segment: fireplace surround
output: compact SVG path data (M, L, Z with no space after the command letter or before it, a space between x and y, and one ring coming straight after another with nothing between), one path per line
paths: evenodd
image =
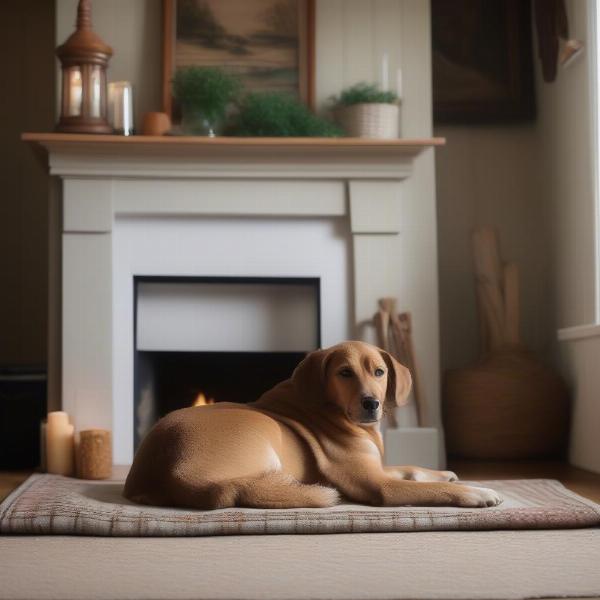
M134 277L278 277L318 279L322 346L328 346L351 337L375 341L370 324L379 297L397 294L398 236L421 231L421 224L408 216L407 203L415 204L414 192L407 183L419 154L444 140L266 139L215 139L26 134L22 137L47 149L51 173L62 179L62 215L61 403L79 428L94 426L112 429L116 464L129 464L134 452ZM430 388L437 393L437 315L430 312L432 290L425 285L420 292L411 290L405 297L419 299L406 308L415 312L415 327L421 324L424 354L431 358L425 366ZM424 255L421 269L428 282L431 261ZM438 399L430 394L431 404L437 407Z

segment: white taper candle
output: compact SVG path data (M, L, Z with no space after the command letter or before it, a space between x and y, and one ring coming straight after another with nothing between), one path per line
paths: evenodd
M403 96L403 90L402 71L401 69L397 69L396 82L396 93L398 97L399 100L401 100Z
M383 91L389 91L389 57L387 52L383 53L381 69L382 67L381 80L381 87Z

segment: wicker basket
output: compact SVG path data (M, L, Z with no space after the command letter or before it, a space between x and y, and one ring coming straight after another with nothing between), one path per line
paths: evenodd
M446 374L443 407L447 449L450 456L473 459L505 460L562 456L565 450L569 425L569 405L567 391L560 377L522 348L516 347L497 351L485 361L476 366L450 371Z
M398 138L399 120L399 108L396 104L382 103L362 103L344 107L339 107L336 111L336 119L347 134L352 137L386 139Z

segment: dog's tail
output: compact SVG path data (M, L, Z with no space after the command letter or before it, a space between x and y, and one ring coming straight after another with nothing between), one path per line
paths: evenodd
M337 490L324 486L303 484L291 477L278 472L268 472L257 476L232 479L219 482L196 485L186 477L175 477L173 489L173 499L176 505L205 510L234 507L271 508L289 508L300 507L315 508L332 506L338 503L340 498Z

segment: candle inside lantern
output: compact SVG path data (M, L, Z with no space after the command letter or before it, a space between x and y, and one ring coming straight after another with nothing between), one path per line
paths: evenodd
M46 432L46 459L47 471L51 473L69 476L73 474L74 468L74 426L69 423L67 412L59 411L48 413Z
M100 69L98 66L93 66L91 73L91 84L90 91L91 95L90 112L90 117L101 117L101 104L102 92L101 94L102 77Z
M82 85L81 72L79 68L75 67L70 69L68 82L69 88L68 116L78 116L81 114L82 94Z

